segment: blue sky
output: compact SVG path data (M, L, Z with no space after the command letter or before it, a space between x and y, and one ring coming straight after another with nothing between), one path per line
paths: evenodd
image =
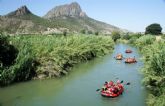
M68 4L75 1L79 3L83 11L86 12L89 17L117 26L121 28L129 30L135 32L143 32L145 31L145 27L152 23L160 23L163 29L163 32L165 32L165 0L0 0L0 15L4 15L20 7L20 6L25 5L35 14L39 16L41 16L45 15L48 11L56 6L64 4Z

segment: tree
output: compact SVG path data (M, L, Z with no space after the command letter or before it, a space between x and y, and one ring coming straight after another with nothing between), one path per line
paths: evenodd
M113 31L112 34L112 39L116 42L118 38L119 40L121 37L119 32L117 31Z
M162 28L160 25L160 24L155 23L153 24L152 24L146 27L145 35L146 34L158 35L161 34Z

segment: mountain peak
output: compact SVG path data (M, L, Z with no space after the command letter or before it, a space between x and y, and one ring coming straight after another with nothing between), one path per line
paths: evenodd
M7 14L6 16L20 16L28 14L31 14L31 12L25 5L23 6L22 6L16 10Z
M77 2L73 2L69 5L73 5L78 6L80 7L80 6Z
M57 6L48 12L44 17L45 18L49 18L47 19L52 18L63 16L76 17L86 17L87 16L85 12L83 12L80 6L77 2L73 2L70 4L68 4Z

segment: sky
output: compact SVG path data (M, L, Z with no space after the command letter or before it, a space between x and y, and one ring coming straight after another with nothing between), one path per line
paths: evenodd
M151 24L154 23L158 23L162 26L163 30L164 33L165 31L165 0L0 0L0 15L4 15L10 12L15 10L23 5L26 5L29 9L32 12L36 15L40 16L44 16L48 11L56 6L65 4L69 4L72 2L78 2L80 5L82 9L88 16L97 20L105 22L109 24L114 25L120 28L130 30L128 31L137 32L144 32L146 27Z

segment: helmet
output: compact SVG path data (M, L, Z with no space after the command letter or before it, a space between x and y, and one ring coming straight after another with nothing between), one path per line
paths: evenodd
M120 82L120 80L117 80L118 85Z
M109 85L113 85L114 84L112 80L111 82L110 80Z

